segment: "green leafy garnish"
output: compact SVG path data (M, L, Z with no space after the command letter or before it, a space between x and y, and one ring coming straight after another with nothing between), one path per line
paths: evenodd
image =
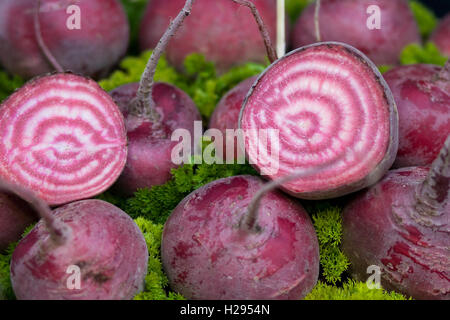
M146 7L149 0L121 0L124 8L127 14L130 27L130 38L131 46L130 50L133 52L138 52L138 40L140 23Z
M21 87L25 82L24 80L17 76L11 76L4 71L0 70L0 103L10 95L17 89Z
M319 210L313 214L312 218L319 242L320 260L322 275L327 282L334 284L340 281L343 273L348 269L349 261L340 249L340 247L342 236L342 227L341 208L337 207L326 206L325 208Z
M434 43L428 42L423 46L416 44L411 44L405 47L402 52L400 56L400 61L402 65L417 64L421 63L426 64L434 64L443 66L448 58L441 54L439 50Z
M11 243L3 254L0 254L0 300L15 300L16 298L12 287L10 275L10 266L12 255L14 251L18 244L18 242L13 242L15 243ZM21 238L23 238L34 228L35 224L33 224L28 227L24 231Z
M244 174L256 174L256 172L251 166L236 164L232 165L218 164L201 164L199 165L187 164L179 168L172 170L173 179L163 185L140 189L136 192L134 197L128 199L125 211L134 218L141 216L158 223L164 224L170 214L179 203L185 197L191 192L208 183L221 178Z
M344 283L342 288L326 284L320 281L310 293L305 298L305 300L408 300L403 295L393 292L388 292L383 289L369 289L366 283L349 280L347 283Z
M294 23L300 15L303 10L311 3L315 1L313 0L286 0L286 10L289 17L292 23Z
M438 22L438 20L433 11L420 2L415 0L410 0L410 6L418 25L420 33L423 39L427 39L429 35L433 32Z
M144 290L135 296L134 300L183 300L184 298L179 294L168 291L168 280L163 271L160 254L161 240L163 225L161 224L156 224L144 218L140 217L135 220L135 221L143 234L147 245L149 254L148 269L147 275L145 279L145 283Z

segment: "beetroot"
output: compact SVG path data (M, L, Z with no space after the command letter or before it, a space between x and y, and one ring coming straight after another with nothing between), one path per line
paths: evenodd
M430 39L430 40L434 42L439 49L441 53L447 56L448 57L450 57L450 14L447 14L441 21L434 32L433 33Z
M65 69L88 76L102 76L111 69L125 53L128 45L129 35L129 27L126 15L120 2L116 0L81 0L75 1L41 0L42 4L39 15L42 26L42 37L52 53ZM52 71L52 67L47 61L39 47L35 35L35 27L33 17L37 0L1 0L0 5L0 62L10 73L19 75L25 78L29 78ZM76 21L70 18L75 11L66 12L67 8L74 4L80 8L80 29L69 29L67 23Z
M243 81L224 95L216 107L211 117L209 125L209 129L218 129L226 139L223 145L223 149L216 150L217 156L224 159L238 159L243 152L239 150L239 146L237 137L229 135L227 136L227 130L233 130L238 129L239 123L239 115L244 100L252 85L258 77L254 76ZM233 156L227 153L227 145L230 150L228 151L233 152Z
M187 129L193 137L194 121L200 121L201 117L194 103L186 93L171 85L160 83L153 83L153 78L158 60L165 49L170 39L184 20L190 13L193 0L187 0L185 6L163 36L157 47L153 52L140 83L127 84L112 91L111 95L120 107L125 117L129 146L128 159L124 170L116 185L116 189L122 194L131 195L139 188L148 187L166 183L171 177L170 169L177 167L171 160L172 149L179 143L171 140L172 133L177 129Z
M43 219L35 227L29 234L20 241L12 256L11 267L11 282L17 299L34 300L61 300L130 299L143 288L144 280L147 271L148 253L145 239L137 226L127 214L111 204L98 200L88 200L75 202L57 209L52 213L45 203L28 192L12 187L7 187L31 203ZM79 275L74 274L78 268Z
M446 69L431 65L417 64L397 67L384 74L384 78L392 90L399 114L399 147L397 157L394 164L395 167L430 165L437 156L444 143L446 138L450 133L450 64L447 64Z
M373 184L380 179L393 163L398 145L398 115L392 94L375 65L356 49L343 43L327 42L303 47L284 56L271 65L257 80L248 94L242 109L240 119L240 127L245 133L245 149L248 160L257 170L273 179L287 175L299 169L327 166L310 176L291 181L283 185L284 190L297 197L307 199L323 199L341 196L356 191ZM279 131L279 143L275 142L265 148L262 140L264 136L259 134L260 129ZM271 166L274 162L279 164L279 169L276 173Z
M264 45L257 27L250 13L246 10L242 10L239 5L229 0L197 0L194 9L193 17L188 20L185 25L174 38L167 50L167 57L170 63L181 69L186 55L193 53L202 53L208 61L215 62L218 72L223 72L233 66L251 61L264 63L266 58ZM140 44L142 49L154 48L167 26L171 18L175 16L183 6L184 0L151 0L144 15L140 35ZM276 0L253 0L267 25L270 36L274 41L276 34Z
M4 101L0 108L0 177L8 181L31 189L52 206L94 196L102 192L114 183L122 171L127 157L126 133L122 115L110 96L93 81L76 75L60 73L35 79L30 81Z
M162 241L162 259L171 287L189 299L299 299L305 296L316 283L319 271L319 261L318 242L310 218L300 205L278 191L263 187L263 182L260 178L249 176L237 176L218 180L204 186L187 196L175 209L165 224Z
M396 64L401 51L407 44L420 41L420 35L413 15L406 0L322 0L318 17L320 33L319 33L321 41L337 41L346 43L355 47L362 51L376 64ZM296 48L319 41L316 34L317 29L314 21L316 5L312 3L303 11L292 32L292 45ZM380 9L381 24L379 29L370 30L367 26L367 20L372 16L366 12L371 5L377 5Z
M33 211L23 200L12 194L4 193L0 193L0 253L7 248L9 244L19 240L26 227L27 227L37 220L37 217Z
M450 188L450 135L439 156L432 165L430 170L424 167L412 167L393 170L379 183L356 196L343 211L343 248L346 255L350 260L353 275L364 282L368 278L367 267L374 265L381 269L381 285L385 288L395 290L417 299L450 299Z

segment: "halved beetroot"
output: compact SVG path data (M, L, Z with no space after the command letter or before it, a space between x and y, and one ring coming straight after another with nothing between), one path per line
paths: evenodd
M57 205L94 196L106 190L118 178L124 167L127 156L127 144L125 126L121 112L110 96L93 81L73 74L62 73L34 79L26 84L7 99L0 107L0 177L8 181L31 189L51 205Z
M258 79L244 102L239 121L245 135L245 148L248 159L253 166L262 173L267 172L270 179L282 177L303 169L320 168L316 174L286 183L282 186L285 191L297 197L307 199L320 199L338 197L364 188L377 182L392 165L398 148L398 118L397 109L391 92L375 65L361 52L346 44L334 42L324 42L297 49L273 63ZM264 149L266 135L260 133L259 129L275 129L279 131L279 144L271 143ZM278 173L271 172L271 165L277 161L279 165Z

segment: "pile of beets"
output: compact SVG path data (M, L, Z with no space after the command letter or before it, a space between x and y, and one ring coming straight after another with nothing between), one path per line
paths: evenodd
M30 233L20 241L11 258L11 281L17 299L131 299L143 288L149 254L143 234L127 214L111 204L91 198L111 188L115 192L128 197L138 189L166 183L171 177L171 156L177 143L170 138L175 129L192 130L201 117L191 97L175 86L153 81L157 63L164 52L170 63L183 73L183 60L189 53L200 52L222 72L248 61L264 63L268 57L271 64L261 75L245 80L223 97L210 120L209 129L241 129L247 136L240 148L261 176L236 176L213 181L190 194L176 207L165 224L160 255L172 289L189 299L302 299L314 288L319 276L319 245L310 217L298 199L318 201L343 197L343 249L350 261L352 277L366 282L368 266L380 267L382 287L419 299L450 299L450 62L443 67L423 64L398 66L398 56L406 44L422 42L416 22L406 0L319 0L308 5L294 26L285 25L292 51L279 58L272 46L277 34L277 0L151 0L143 16L140 33L141 49L154 49L140 82L125 85L107 93L93 80L106 76L127 52L130 30L124 9L118 0L1 0L0 5L0 63L8 72L31 80L0 104L0 252L19 239L27 225L39 221ZM446 17L431 37L442 52L450 56L450 16ZM376 3L382 27L369 30L367 8ZM280 143L270 144L255 131L277 129ZM382 76L376 65L391 64L394 68ZM79 286L71 282L72 270L80 272ZM267 166L276 161L280 170L273 172Z

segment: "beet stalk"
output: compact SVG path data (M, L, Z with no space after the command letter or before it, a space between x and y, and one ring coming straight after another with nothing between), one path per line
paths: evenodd
M178 142L171 140L172 133L178 129L187 129L193 138L194 134L194 121L200 121L201 117L194 103L186 93L171 85L163 83L154 83L153 79L158 61L165 50L169 42L191 11L193 0L187 0L184 7L170 25L154 50L143 74L140 83L127 84L115 89L110 93L121 109L125 118L128 138L128 159L124 170L116 185L118 192L127 195L132 195L137 189L166 183L171 177L171 169L178 166L172 162L172 151Z
M147 270L148 254L145 239L134 221L125 213L111 204L98 200L88 200L75 202L52 211L44 201L34 195L31 191L0 181L0 191L14 194L30 204L31 208L42 218L29 234L20 241L12 256L11 267L11 281L16 298L27 300L58 300L131 299L142 289ZM79 269L79 274L72 274L72 270ZM71 275L79 279L71 281ZM79 287L71 286L78 283Z
M450 148L450 137L449 135L440 153L429 169L422 167L410 167L390 171L379 183L355 197L344 210L343 219L343 250L350 260L353 276L364 282L368 277L367 268L372 265L379 266L381 273L381 284L384 288L394 290L417 299L450 299Z

